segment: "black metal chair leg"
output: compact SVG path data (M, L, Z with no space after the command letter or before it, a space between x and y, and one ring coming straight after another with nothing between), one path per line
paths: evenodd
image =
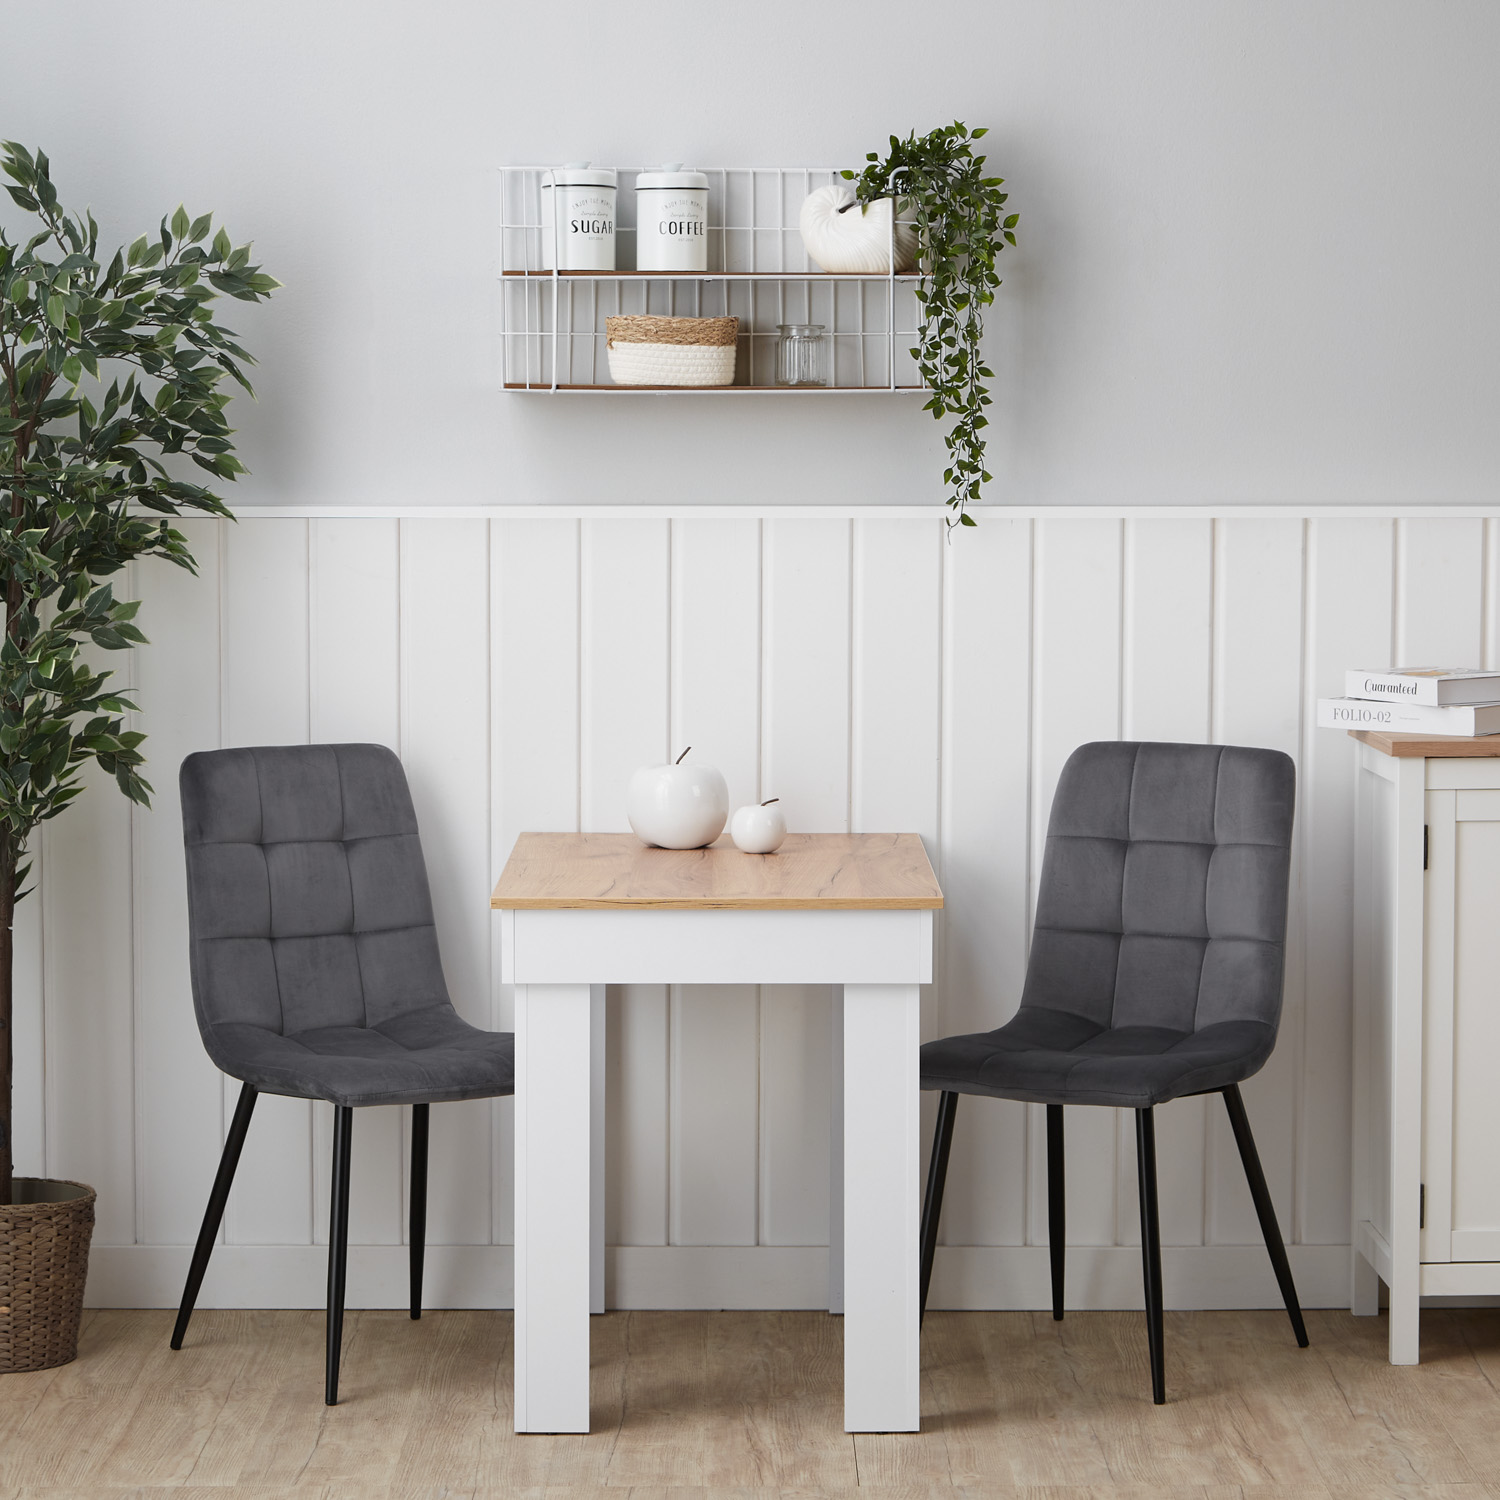
M1063 1107L1059 1105L1046 1105L1048 1181L1048 1215L1052 1305L1054 1320L1061 1321L1064 1317L1064 1288L1066 1245L1065 1172Z
M180 1350L212 1252L239 1160L258 1092L254 1086L244 1083L234 1112L192 1258L170 1343L172 1350Z
M1154 1404L1165 1404L1163 1302L1154 1123L1153 1109L1136 1109L1137 1145L1143 1274L1153 1397Z
M1222 1091L1264 1240L1299 1347L1308 1347L1309 1340L1285 1248L1241 1094L1236 1084Z
M331 1406L337 1403L347 1264L349 1186L353 1107L337 1106L335 1113L329 1234L329 1262L327 1306L325 1402Z
M429 1104L423 1103L413 1106L412 1123L409 1223L410 1283L410 1316L414 1321L421 1317L426 1222L429 1125Z
M922 1218L920 1257L920 1297L919 1328L924 1320L933 1265L937 1233L959 1095L955 1092L943 1091L940 1096Z

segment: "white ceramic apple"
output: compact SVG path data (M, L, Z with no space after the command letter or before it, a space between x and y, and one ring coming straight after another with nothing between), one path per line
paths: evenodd
M730 825L731 839L741 851L752 854L769 854L779 848L787 834L785 818L779 806L774 806L780 799L773 798L762 804L745 806L736 811Z
M722 832L728 816L728 792L724 778L716 768L699 763L684 765L690 746L674 764L640 768L632 778L628 791L627 816L634 833L646 844L669 849L694 849L712 843Z

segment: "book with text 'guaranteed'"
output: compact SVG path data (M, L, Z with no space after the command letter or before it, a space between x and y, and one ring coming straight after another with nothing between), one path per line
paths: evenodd
M1438 706L1467 705L1500 701L1500 672L1477 669L1419 667L1382 670L1349 670L1346 674L1345 692L1348 697Z
M1317 727L1351 730L1364 730L1472 737L1500 733L1500 702L1445 706L1346 697L1317 699Z

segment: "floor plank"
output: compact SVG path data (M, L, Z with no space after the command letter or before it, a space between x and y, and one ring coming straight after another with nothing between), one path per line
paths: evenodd
M315 1312L198 1312L181 1353L167 1349L170 1313L98 1311L87 1315L78 1361L55 1371L0 1377L0 1500L563 1500L602 1494L614 1500L981 1500L1500 1500L1500 1311L1431 1310L1423 1318L1423 1364L1399 1369L1385 1362L1385 1320L1310 1313L1311 1349L1298 1350L1281 1313L1171 1313L1167 1320L1168 1405L1151 1405L1141 1314L932 1313L922 1334L922 1432L852 1437L842 1431L842 1322L817 1312L622 1312L592 1319L591 1433L517 1437L512 1431L511 1317L506 1313L428 1312L415 1324L403 1312L352 1312L347 1319L341 1406L322 1405L323 1317Z

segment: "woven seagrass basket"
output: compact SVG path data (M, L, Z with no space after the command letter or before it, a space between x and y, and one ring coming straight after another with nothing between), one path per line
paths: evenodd
M76 1357L96 1194L90 1187L76 1182L15 1177L13 1205L0 1205L0 1373L38 1370L64 1364Z
M737 317L701 318L628 315L606 317L607 352L611 378L619 385L698 387L726 386L733 384L737 349L738 321Z

